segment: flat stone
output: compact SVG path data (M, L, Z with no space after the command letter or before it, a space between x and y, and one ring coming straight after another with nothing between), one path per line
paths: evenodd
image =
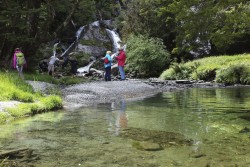
M143 150L150 151L159 151L163 149L158 143L146 142L140 142L140 145Z

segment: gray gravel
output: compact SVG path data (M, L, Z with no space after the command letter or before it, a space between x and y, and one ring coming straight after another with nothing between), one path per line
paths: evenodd
M5 107L6 108L15 107L19 104L21 103L17 101L0 101L0 112L4 112Z
M51 89L55 89L57 86L57 85L44 82L38 81L26 81L27 83L31 85L36 92L49 93L49 92Z
M70 110L80 107L93 105L101 103L105 103L118 102L122 100L132 100L142 98L153 95L161 91L153 86L147 84L139 80L127 80L125 81L112 81L108 82L102 81L88 83L84 83L70 86L64 88L60 88L56 85L38 81L27 81L33 88L36 92L49 93L53 89L61 89L63 97L63 102L64 108ZM0 102L0 111L4 111L5 107L14 107L22 102L12 101L6 102Z
M123 100L130 100L147 97L147 96L151 96L159 92L160 92L160 90L139 80L128 80L124 81L112 81L108 82L102 81L87 83L70 86L63 89L62 90L63 95L64 99L64 107L67 108L78 107L92 105L100 103L104 103L117 102Z
M205 83L193 82L183 80L175 81L162 81L158 79L152 79L146 80L138 80L134 79L123 81L109 81L111 82L100 81L88 83L84 83L65 87L66 88L61 88L57 85L51 84L45 82L35 81L27 81L35 90L46 94L47 93L54 89L61 90L63 97L63 103L64 107L68 110L72 110L79 107L88 106L97 104L101 103L105 103L118 102L122 100L131 100L148 97L160 92L196 87L206 88L207 87L225 87L225 84ZM10 101L8 102L0 102L0 111L4 111L4 108L9 107L13 107L20 103L16 101ZM183 84L176 84L180 82Z

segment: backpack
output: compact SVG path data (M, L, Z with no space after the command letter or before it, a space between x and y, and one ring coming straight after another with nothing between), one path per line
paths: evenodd
M25 64L25 60L24 55L23 53L16 53L17 65L20 66L24 65Z
M110 63L109 62L108 58L104 58L104 63L106 64Z

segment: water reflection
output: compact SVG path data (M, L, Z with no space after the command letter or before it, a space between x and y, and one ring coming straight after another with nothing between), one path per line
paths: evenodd
M110 115L109 122L109 128L108 128L110 132L116 135L120 135L119 134L120 129L125 128L128 126L128 120L126 112L126 102L127 101L123 100L119 103L113 102L111 104L111 110L112 114Z
M40 158L27 161L17 158L23 166L48 167L66 167L73 166L96 167L116 166L133 167L141 166L148 167L155 166L159 167L178 166L188 167L193 166L250 166L250 132L240 133L244 129L250 128L250 124L248 115L250 106L250 89L237 88L233 89L191 89L180 91L163 93L143 100L130 102L122 101L119 103L103 104L92 107L70 111L40 114L27 119L21 120L5 125L0 125L0 151L5 150L21 148L29 148ZM147 139L152 138L157 139L163 136L167 138L165 134L172 134L184 138L191 139L193 142L191 146L178 144L175 138L170 137L163 150L157 151L144 151L134 147L134 145L144 141L140 141L136 139ZM128 131L128 136L124 137L122 135L124 131ZM135 132L140 133L137 137ZM132 139L129 135L134 135ZM152 146L150 142L148 146Z

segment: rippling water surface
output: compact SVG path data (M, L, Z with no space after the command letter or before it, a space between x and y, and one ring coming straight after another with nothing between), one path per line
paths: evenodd
M26 166L49 167L74 167L78 166L91 167L118 167L122 166L131 167L169 167L173 166L194 167L218 167L241 166L246 167L250 166L250 94L250 87L246 88L204 89L191 89L173 92L162 93L155 96L138 101L131 101L107 104L102 104L91 107L78 109L73 111L66 111L46 113L0 126L0 150L10 150L24 148L32 149L34 154L24 161L20 159L15 160L21 165ZM165 139L169 133L173 134L184 139L191 141L191 145L179 143L176 138L171 138ZM165 143L163 147L158 143L164 140ZM134 136L136 131L139 136ZM122 135L125 131L126 135ZM158 145L161 149L157 149Z

